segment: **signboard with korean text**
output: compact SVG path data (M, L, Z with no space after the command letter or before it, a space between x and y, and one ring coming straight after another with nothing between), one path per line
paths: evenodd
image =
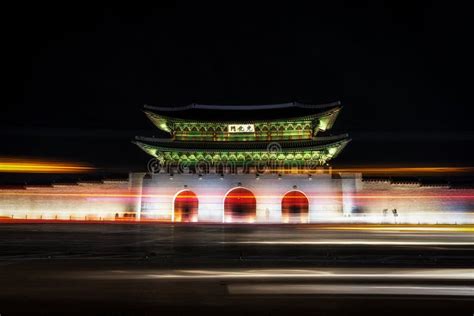
M253 133L255 132L255 128L254 124L232 124L228 125L228 132L231 133Z

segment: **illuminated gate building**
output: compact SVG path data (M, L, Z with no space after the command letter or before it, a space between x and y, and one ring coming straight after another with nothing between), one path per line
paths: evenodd
M150 156L147 172L131 172L127 180L107 179L98 182L56 183L44 186L0 187L0 220L47 220L114 221L118 220L180 222L247 223L374 223L439 224L474 223L474 189L424 183L419 181L405 182L389 179L368 179L355 172L340 173L328 165L349 143L348 135L331 135L331 129L341 109L341 104L310 105L297 103L282 104L255 106L216 106L192 104L188 106L171 108L146 106L145 112L164 137L138 137L134 142Z
M300 223L337 220L352 211L351 195L357 190L360 174L333 174L329 162L341 152L350 140L347 134L331 135L330 131L341 109L340 102L320 105L312 105L296 103L250 106L226 106L193 104L182 107L163 107L145 106L145 113L157 128L168 136L164 138L136 137L135 143L153 158L149 163L149 175L134 174L136 185L141 187L141 200L137 202L135 212L140 214L140 218L177 221L222 222Z

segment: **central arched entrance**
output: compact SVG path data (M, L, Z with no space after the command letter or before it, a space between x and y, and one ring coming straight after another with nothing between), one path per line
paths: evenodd
M224 218L225 222L250 223L255 222L256 216L256 198L252 192L244 188L236 188L227 193L224 202Z
M198 199L195 193L189 190L185 190L177 194L174 201L174 222L197 222L198 218L198 206L199 204Z
M307 198L302 192L294 190L289 192L285 194L282 200L282 222L287 223L308 223L309 203Z

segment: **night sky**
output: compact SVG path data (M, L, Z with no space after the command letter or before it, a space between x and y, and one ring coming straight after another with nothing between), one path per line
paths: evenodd
M316 104L339 100L345 105L334 127L334 133L348 132L353 140L332 164L336 166L359 165L456 165L461 166L474 165L474 141L472 91L472 16L468 8L445 6L451 3L376 1L356 6L330 1L331 5L303 9L271 8L261 11L254 8L217 7L213 8L169 6L155 9L131 9L127 7L111 9L65 6L21 6L4 8L2 19L3 82L0 122L0 156L59 159L86 162L110 172L145 169L149 157L131 142L135 135L163 136L142 113L142 105L177 106L191 103L218 104L264 104L296 101Z

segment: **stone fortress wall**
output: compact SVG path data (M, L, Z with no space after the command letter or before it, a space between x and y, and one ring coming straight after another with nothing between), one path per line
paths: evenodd
M474 189L453 189L446 186L424 186L419 183L395 183L383 180L377 181L363 180L360 174L284 174L267 173L259 175L253 174L221 174L211 173L202 175L194 174L178 174L171 176L165 172L147 176L143 173L131 173L128 181L80 182L76 184L43 186L27 186L23 188L0 188L0 218L51 220L125 220L174 221L176 196L185 191L191 191L198 200L197 215L192 221L220 223L229 221L225 215L225 198L235 189L242 188L251 192L256 200L256 216L249 222L258 223L281 223L285 221L282 215L282 202L286 194L296 191L307 197L308 207L308 216L301 222L318 223L382 223L435 224L459 224L474 223Z

